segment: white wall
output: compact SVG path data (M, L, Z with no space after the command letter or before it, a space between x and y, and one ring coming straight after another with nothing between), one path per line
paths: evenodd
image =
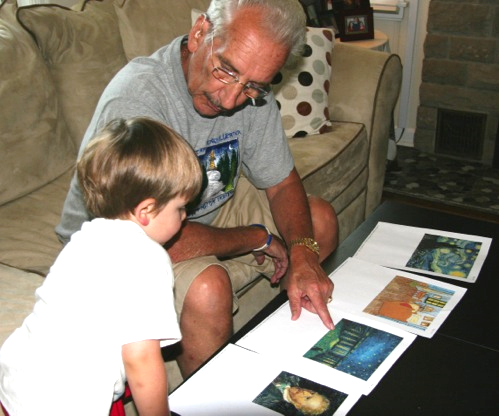
M406 6L403 11L403 18L397 20L393 15L387 14L375 13L374 24L375 29L380 30L389 36L390 51L397 54L401 57L403 68L403 76L401 92L395 112L396 139L401 145L413 146L413 139L417 117L417 110L419 103L419 87L421 83L421 73L424 54L423 47L426 34L426 25L428 12L429 0L405 0Z

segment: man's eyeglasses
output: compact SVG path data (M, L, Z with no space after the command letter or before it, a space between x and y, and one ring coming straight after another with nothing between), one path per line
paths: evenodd
M224 68L219 66L215 66L213 59L213 38L212 36L211 51L211 56L212 64L214 68L211 72L215 79L227 85L231 85L237 83L241 84L243 88L242 92L249 98L252 100L253 104L255 104L255 100L260 99L266 96L270 92L271 88L269 84L262 85L256 84L250 81L244 84L240 81L238 75Z

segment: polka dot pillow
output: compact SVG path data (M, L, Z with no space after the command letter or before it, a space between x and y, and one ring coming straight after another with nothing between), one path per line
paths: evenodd
M331 53L334 43L334 35L331 29L308 27L306 35L306 44L304 48L303 57L285 65L281 71L277 74L272 82L272 88L280 110L283 126L287 137L302 137L309 135L321 133L329 123L328 98L331 70Z

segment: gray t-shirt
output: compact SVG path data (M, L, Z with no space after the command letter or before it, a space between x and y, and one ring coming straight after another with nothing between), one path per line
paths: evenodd
M283 130L279 111L273 93L267 96L263 105L252 106L248 103L232 113L211 118L200 116L194 108L183 73L180 58L181 36L148 57L138 57L127 64L112 80L102 94L93 117L83 139L80 149L80 154L96 132L113 119L145 116L161 121L181 134L191 145L197 154L206 173L205 185L199 205L188 218L208 224L214 219L219 208L233 195L241 170L256 187L264 189L278 184L288 176L294 165L293 159ZM74 232L80 229L83 222L92 218L85 207L81 190L75 175L65 201L60 224L55 229L62 242L66 243Z

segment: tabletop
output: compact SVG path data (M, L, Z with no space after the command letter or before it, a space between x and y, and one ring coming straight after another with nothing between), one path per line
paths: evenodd
M449 415L496 415L499 408L498 390L499 386L499 340L495 332L499 322L499 314L495 309L495 296L499 291L499 280L496 272L499 268L499 224L457 216L396 202L387 201L378 207L360 227L351 234L323 264L324 269L330 273L354 254L379 221L389 222L398 224L487 237L493 238L490 250L476 283L468 283L431 276L431 278L468 288L467 292L434 336L430 339L418 337L383 378L376 388L367 396L363 396L349 412L349 416L396 415ZM231 339L234 343L288 299L284 291Z
M498 415L499 405L498 391L499 385L499 342L495 333L499 320L499 314L495 309L495 297L499 288L499 280L496 275L499 268L499 224L457 216L397 202L387 201L380 205L365 222L343 241L337 249L322 265L327 273L331 273L349 257L353 256L357 250L379 221L492 238L489 253L475 283L468 283L431 276L431 278L466 287L467 292L432 338L417 337L414 341L383 377L371 393L360 398L349 412L349 416L396 415ZM287 300L286 292L282 292L230 339L229 343L235 343L259 324Z

